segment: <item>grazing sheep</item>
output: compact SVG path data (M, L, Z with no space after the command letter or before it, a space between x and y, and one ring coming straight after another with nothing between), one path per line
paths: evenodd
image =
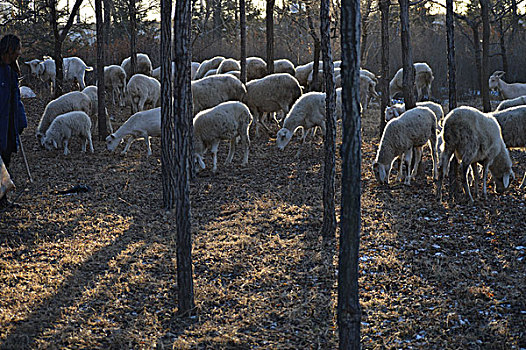
M131 77L126 88L133 113L144 110L147 103L153 108L160 106L160 92L161 86L159 82L154 78L149 77L143 74L136 74Z
M36 134L38 140L43 146L43 138L48 128L54 119L59 115L73 111L82 111L87 114L91 114L91 99L85 94L79 91L74 91L65 94L49 102L46 106L38 126Z
M197 80L203 78L208 71L213 69L217 69L221 63L225 58L221 56L217 56L210 59L203 61L199 66L196 72L194 77L196 81Z
M104 68L104 84L107 90L111 92L113 106L118 101L121 107L125 106L125 100L126 78L126 73L122 67L117 65L111 65Z
M386 107L385 112L385 118L386 122L387 122L394 118L398 117L405 112L405 104L399 103L400 104L395 104L391 106ZM422 106L430 108L434 113L436 117L438 124L443 119L444 113L441 105L430 101L424 102L417 102L416 105L417 107Z
M246 85L247 92L243 101L249 108L255 119L256 129L256 136L259 132L259 123L263 126L270 135L270 131L261 118L264 113L269 113L278 112L282 109L286 114L294 103L302 94L302 90L297 80L289 74L285 73L278 73L269 75L263 78L250 81Z
M292 62L286 59L279 59L274 61L274 73L288 73L292 75L293 76L295 76L295 68Z
M443 142L439 165L439 177L437 185L437 198L441 200L442 182L447 172L452 155L461 162L463 188L471 203L473 203L473 197L470 190L467 177L468 171L471 165L475 166L479 162L483 167L483 192L485 199L487 195L486 187L488 170L491 172L496 184L496 191L501 193L509 186L511 178L515 176L511 168L512 162L505 144L502 138L499 124L493 116L484 114L475 108L464 106L453 109L445 118L442 132ZM475 193L477 192L478 176L474 176L475 182Z
M496 90L500 92L503 99L511 99L526 95L526 83L513 83L509 84L501 79L505 72L501 71L496 71L489 77L489 88L492 90Z
M431 89L431 85L434 79L433 73L431 69L427 63L414 63L415 73L415 81L414 81L417 91L417 100L420 101L425 97L430 95ZM398 93L403 93L403 68L400 68L395 75L391 81L389 86L390 90L390 100Z
M376 90L377 81L375 79L371 79L368 75L364 75L360 74L360 103L363 109L367 109L371 100L378 98L378 94ZM341 75L337 75L335 79L335 88L341 88Z
M266 62L262 59L258 57L248 57L246 60L246 67L247 81L249 81L262 78L267 75L267 67Z
M519 97L511 99L503 100L497 107L495 111L501 111L505 109L513 107L522 105L526 105L526 96L519 96Z
M209 70L209 71L205 73L204 77L208 77L213 75L217 75L217 69L213 69Z
M95 120L92 122L93 130L97 130L98 124L98 91L97 86L91 85L85 88L82 92L90 98L91 102L91 109L90 116ZM110 133L114 131L113 130L107 109L105 109L105 113L107 129Z
M389 176L393 161L397 158L404 159L409 170L410 168L412 154L411 150L416 147L420 148L417 153L412 172L408 170L404 183L410 185L411 178L416 175L421 155L422 147L427 143L429 144L433 161L433 176L435 179L437 175L436 134L437 122L434 112L426 107L417 107L404 113L398 118L393 119L387 123L382 136L376 158L373 164L373 172L378 182L382 184L388 183Z
M141 53L137 53L137 67L136 74L143 74L148 76L152 76L152 64L150 59L148 55ZM132 76L131 65L131 57L127 57L122 61L121 66L126 74L126 78L129 82Z
M131 135L124 149L120 154L126 154L132 143L136 140L142 138L145 140L147 149L147 155L150 156L152 152L149 138L153 136L157 137L161 136L161 107L138 112L134 114L115 132L109 135L106 140L107 149L112 153L119 144L120 144L122 139L128 135Z
M246 93L245 86L235 77L229 74L220 74L193 81L191 83L193 106L193 116L202 111L214 107L223 102L235 100L241 101Z
M5 165L1 157L0 158L0 198L2 197L8 192L15 189L15 185L11 179L10 175L7 170Z
M515 148L526 149L526 106L516 106L501 111L490 113L497 121L500 127L503 140L507 148ZM526 172L521 183L520 188L526 187Z
M213 165L212 172L216 173L217 167L217 153L219 144L221 140L230 140L230 145L229 152L225 163L230 163L233 159L237 137L239 137L244 151L242 165L245 166L248 162L250 140L249 137L249 127L252 121L252 116L247 106L240 102L236 101L229 101L220 104L213 108L198 113L193 120L193 126L194 134L193 139L194 143L195 161L198 162L201 168L205 168L203 157L207 150L210 149L213 155Z
M296 72L295 77L298 81L301 86L306 87L307 87L308 83L308 78L313 69L314 62L309 62L309 63L302 65L296 67ZM323 63L321 60L319 63L319 67L323 67Z
M23 98L35 98L36 96L32 89L26 86L20 86L20 97Z
M221 62L217 69L216 74L222 74L226 73L230 71L240 71L241 69L239 61L236 60L231 58L227 58Z
M320 91L324 92L325 90L323 68L321 64L320 67L318 71L318 78L316 86L313 86L312 82L313 78L313 71L310 72L307 81L307 89L310 91ZM341 72L340 68L334 68L333 75L335 83L336 85L336 78L340 76L340 72ZM340 87L342 86L337 86Z
M241 72L239 71L231 71L227 72L224 74L228 74L233 76L237 78L238 79L240 79Z
M55 118L47 130L43 139L43 143L47 150L56 149L63 145L64 149L64 155L69 155L68 143L72 136L79 136L81 140L82 152L86 152L86 145L89 141L90 151L94 152L91 135L91 121L89 116L85 112L79 111L72 111L58 116Z
M63 65L64 79L67 83L67 81L77 82L82 91L85 87L85 79L84 81L86 71L93 71L93 67L87 66L83 60L78 57L67 57L63 59Z
M50 94L54 93L56 82L56 72L55 61L49 57L45 57L43 61L36 59L25 63L29 65L31 70L31 73L36 76L47 85L48 85L50 90Z

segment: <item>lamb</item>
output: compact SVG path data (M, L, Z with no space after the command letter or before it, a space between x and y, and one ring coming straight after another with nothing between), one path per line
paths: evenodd
M437 199L442 200L442 181L446 174L452 155L461 162L463 188L469 200L473 204L473 199L467 179L468 171L471 165L478 163L483 166L483 195L487 198L486 184L488 170L491 172L496 184L496 190L499 194L509 187L510 181L514 176L512 169L512 162L505 144L501 135L501 129L496 119L490 115L486 115L472 107L464 106L453 109L445 118L442 134L443 142L439 165L439 177L437 185ZM478 176L475 176L475 187L478 183Z
M259 79L265 77L267 74L267 67L266 63L262 58L256 57L248 57L246 60L246 67L247 81L250 81L255 79Z
M223 60L217 69L216 74L222 74L226 73L230 71L240 71L241 69L239 61L236 60L231 58L226 58L228 59Z
M410 169L412 152L410 152L414 147L418 147L418 150L412 172L408 171L404 184L410 185L411 178L416 175L421 155L421 148L427 143L429 144L433 161L433 176L436 180L437 175L436 134L437 123L435 115L432 110L426 107L417 107L405 112L398 118L393 119L387 123L382 136L376 158L373 164L373 172L377 180L381 184L388 183L390 171L394 160L397 157L406 161L407 168ZM406 157L402 157L405 153Z
M501 111L505 109L513 107L522 105L526 105L526 96L521 96L516 98L504 100L498 105L495 111Z
M247 92L243 101L249 108L255 119L256 127L256 135L258 134L260 122L270 135L270 130L264 123L261 118L264 113L269 113L278 112L282 109L286 114L294 103L302 94L302 90L297 80L289 74L285 73L278 73L269 75L263 78L250 81L246 85Z
M203 78L208 71L212 69L217 69L221 63L225 58L221 56L217 56L207 60L203 61L199 66L196 72L194 77L196 81L197 80Z
M11 179L10 175L7 170L5 165L1 157L0 158L0 198L2 197L8 192L15 189L15 185Z
M65 94L49 102L46 106L36 131L36 135L41 144L43 145L43 138L48 128L54 119L59 115L73 111L82 111L87 114L91 114L91 99L85 94L79 91L74 91Z
M434 79L433 73L431 69L427 63L414 63L415 73L415 84L417 91L417 100L420 101L431 93L431 85ZM390 96L391 100L397 93L403 93L403 68L400 68L395 75L391 81L389 86L390 90Z
M36 76L47 85L49 86L50 92L52 94L54 93L56 82L56 72L55 61L47 56L43 61L36 59L24 63L30 65L31 73Z
M500 126L503 140L507 148L517 148L526 149L526 106L516 106L501 111L490 113L496 119ZM520 188L526 188L526 172L521 183Z
M304 144L308 131L312 128L320 127L322 131L322 135L325 135L326 125L325 126L326 116L326 94L319 92L309 92L301 96L295 103L283 121L283 127L277 132L276 139L277 147L282 151L290 141L297 129L303 128L302 144ZM341 87L335 91L337 96L336 103L336 118L340 119L342 114L341 99ZM298 150L297 157L300 151Z
M193 120L194 140L194 159L200 165L201 169L205 168L203 157L207 150L210 149L213 155L213 163L212 172L217 172L217 153L219 144L221 140L230 140L230 145L229 152L225 163L231 163L234 155L236 140L239 136L244 153L242 166L246 166L248 163L250 139L249 138L249 127L252 121L252 116L247 106L240 102L236 101L229 101L220 104L213 108L198 113Z
M505 72L501 71L496 71L489 77L489 88L492 90L496 90L500 92L503 99L511 99L526 95L526 83L513 83L509 84L501 79Z
M150 59L148 55L143 53L137 53L137 69L136 74L143 74L148 76L152 76L152 64ZM131 65L131 57L127 57L122 61L121 66L126 74L126 78L129 82L132 76Z
M122 67L117 65L112 65L104 67L104 84L107 90L111 92L113 106L118 101L121 107L125 106L125 99L126 77L126 73Z
M222 102L235 100L237 101L241 101L246 93L245 86L235 77L229 74L220 74L193 81L191 83L193 106L193 116L204 110L214 107Z
M288 73L292 75L293 76L295 76L295 68L292 62L286 59L279 59L274 61L274 73Z
M405 112L405 104L401 103L399 104L395 104L391 106L386 107L385 112L385 118L386 122L387 122L394 118L398 117ZM424 102L417 102L415 106L422 106L430 108L434 113L436 117L438 124L443 119L444 113L441 105L430 101Z
M93 71L93 67L87 66L83 60L78 57L65 57L63 61L64 81L69 81L78 82L81 91L85 88L85 79L84 81L86 71Z
M64 155L69 155L68 143L72 136L79 136L81 140L82 152L86 152L86 145L89 141L90 150L93 154L94 151L91 134L91 121L89 116L85 112L79 111L73 111L57 116L53 121L47 130L43 140L43 143L47 150L57 149L58 147L63 145L64 149Z
M161 85L156 79L139 73L131 77L126 88L133 113L136 113L145 109L145 105L148 104L153 108L160 106L160 99Z
M161 136L161 107L152 109L138 112L134 114L115 132L109 135L106 140L107 149L111 152L113 152L117 146L121 143L122 139L128 135L131 135L124 149L120 154L126 154L132 143L136 140L142 138L146 141L147 153L148 156L152 155L152 152L149 138L153 136L157 137Z

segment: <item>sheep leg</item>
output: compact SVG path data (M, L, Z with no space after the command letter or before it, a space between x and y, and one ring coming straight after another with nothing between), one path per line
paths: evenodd
M419 167L421 160L423 151L422 147L414 147L413 150L415 156L415 160L413 166L411 177L413 178L416 177L417 173L418 173Z
M68 141L66 138L63 142L64 150L64 155L68 155L69 153L68 145Z
M145 134L143 137L145 141L147 149L147 156L153 155L152 154L150 139L149 135Z
M487 200L487 176L489 169L489 164L486 162L483 166L483 195L485 200ZM475 174L476 172L474 171L474 177L478 179L478 175Z
M234 155L236 142L236 137L233 137L230 141L229 152L227 156L226 161L225 163L227 164L231 163Z
M214 141L211 148L211 152L213 153L213 166L212 171L214 174L217 170L217 155L219 143L219 141Z
M431 154L433 163L433 179L435 182L438 178L438 172L437 165L438 161L437 156L436 137L432 137L429 143L430 145Z
M242 146L244 150L244 153L242 165L245 166L248 164L249 152L249 148L250 142L248 134L248 126L247 124L246 133L242 138L241 136Z
M411 170L412 152L413 154L412 149L410 149L404 153L403 162L405 162L406 163L407 175L405 178L404 184L406 185L410 185L411 178L412 174Z
M87 140L89 144L90 148L90 152L93 153L94 153L94 149L92 139L91 134L88 134L87 136Z
M525 188L526 186L526 171L523 178L523 179L521 183L520 188Z
M474 200L471 193L468 182L468 172L470 167L470 163L465 160L462 160L461 167L462 165L462 175L463 185L464 191L468 197L470 201L470 203L474 203Z
M406 156L405 153L401 156L403 157L398 157L393 160L393 163L397 158L399 161L399 168L397 176L395 181L401 181L404 179L403 176L403 168L404 160ZM391 169L393 168L392 166Z
M259 121L264 128L268 134L271 134L271 130L269 128L265 123L264 121L268 114L269 113L264 113L262 117L259 120Z
M437 184L436 194L436 198L440 201L442 201L442 184L443 180L445 177L449 164L451 156L445 149L440 158L438 170L439 174Z
M132 143L137 139L134 135L130 135L130 136L124 149L121 153L121 154L125 155L129 149Z

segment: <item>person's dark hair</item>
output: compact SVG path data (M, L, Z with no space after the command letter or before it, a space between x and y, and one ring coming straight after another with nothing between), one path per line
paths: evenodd
M7 34L1 39L0 40L0 56L1 56L8 53L13 52L21 47L21 42L19 38L15 35L11 34ZM18 65L18 62L15 61L9 66L14 70L20 75L20 69Z

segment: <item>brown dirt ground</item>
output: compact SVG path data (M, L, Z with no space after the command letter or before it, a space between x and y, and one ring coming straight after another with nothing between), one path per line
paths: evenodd
M23 208L0 213L0 349L30 349L171 349L337 349L336 305L337 243L325 247L320 238L322 210L323 147L319 138L307 144L299 160L294 156L299 145L296 138L284 152L278 152L273 140L253 139L248 168L240 168L241 152L237 152L232 165L224 165L227 144L220 147L218 174L204 171L191 185L196 317L178 318L174 243L175 223L161 211L160 140L152 140L153 157L146 157L144 142L134 143L127 156L105 151L103 142L95 140L95 154L81 154L79 143L73 142L70 155L40 149L33 134L48 97L25 101L30 125L22 137L35 182L28 185L21 155L15 156L11 170L18 188L14 196ZM360 255L360 297L362 309L362 345L366 349L526 349L526 266L526 198L516 181L505 195L496 195L491 185L489 199L469 205L461 201L435 201L429 153L425 151L426 175L409 187L394 183L389 190L376 184L370 170L379 139L377 131L378 108L363 115L362 224ZM91 193L59 196L56 192L80 183L90 185ZM521 152L513 151L514 169L519 178L526 169L526 158ZM117 111L117 125L124 121L130 110ZM337 206L339 210L340 174L337 170Z

